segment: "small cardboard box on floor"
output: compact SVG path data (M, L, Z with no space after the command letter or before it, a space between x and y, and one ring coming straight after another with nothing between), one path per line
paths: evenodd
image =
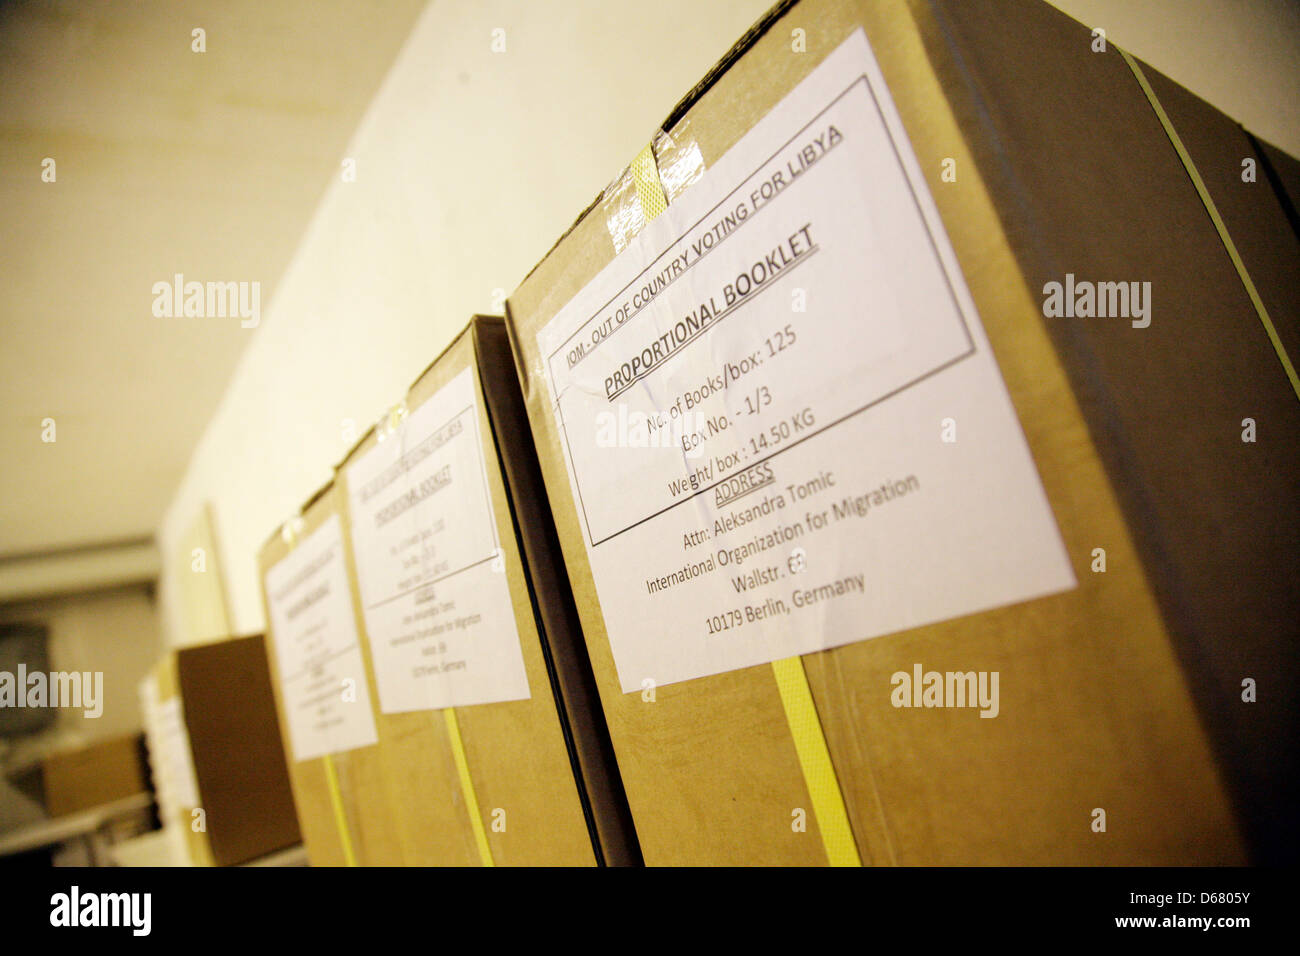
M1092 57L1090 31L1040 4L804 2L778 5L687 97L644 156L582 216L507 301L509 327L541 466L641 847L648 864L1201 864L1241 862L1247 849L1203 720L1234 747L1215 711L1243 704L1239 669L1219 706L1192 695L1206 670L1189 662L1187 620L1215 603L1216 588L1194 589L1208 544L1170 529L1181 518L1206 528L1170 476L1192 468L1232 487L1251 508L1212 506L1226 538L1265 537L1260 567L1234 545L1232 570L1294 609L1298 408L1285 374L1200 200L1137 80L1117 51ZM1034 202L1064 194L1134 223L1033 219L1015 189L993 190L981 176L1009 154L1025 168L1013 183ZM1241 626L1263 625L1276 655L1249 654L1251 673L1290 687L1276 648L1294 645L1295 616L1239 613ZM1180 401L1190 358L1213 418L1178 420L1162 408ZM1190 458L1169 460L1140 412L1149 395ZM1189 334L1193 355L1176 355L1177 330L1207 322L1236 330L1222 343ZM1278 429L1266 449L1239 442L1247 408ZM1254 646L1221 613L1220 660ZM1056 134L1083 114L1110 117L1106 136ZM997 34L996 53L954 40L953 17L970 31ZM1229 455L1269 492L1257 501L1218 459ZM1046 283L1083 285L1058 317ZM1097 350L1130 381L1097 382ZM1046 255L1045 275L1016 260L1027 249ZM1123 186L1118 210L1092 166ZM993 76L1019 91L981 100ZM1091 83L1101 92L1071 100L1061 87ZM1161 174L1127 169L1135 150ZM1275 220L1279 210L1266 185L1257 200ZM1286 828L1262 814L1264 842ZM1243 745L1293 755L1289 742ZM1056 167L1036 166L1050 142Z
M397 828L398 810L382 771L374 708L375 692L372 674L362 647L336 486L331 482L309 500L298 519L271 535L258 556L269 639L267 651L292 788L309 861L313 866L400 865L403 859Z
M42 802L47 814L53 818L150 793L147 754L142 734L135 733L105 738L82 746L53 751L35 763L7 771L10 783L34 800Z
M166 654L144 682L145 723L162 824L182 834L191 864L226 866L248 862L299 843L300 836L275 709L263 636L255 635L187 647Z
M142 734L137 733L111 738L80 748L52 753L44 762L44 792L46 809L50 816L60 816L140 794L149 792L146 750Z
M373 672L378 761L403 864L416 865L582 865L638 863L639 855L548 515L535 507L543 496L503 320L477 317L413 385L400 409L364 437L337 470L336 485L365 655Z

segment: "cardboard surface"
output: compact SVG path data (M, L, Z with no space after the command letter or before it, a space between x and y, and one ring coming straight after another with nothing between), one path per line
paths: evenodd
M197 788L197 806L182 800L165 824L179 828L184 834L192 861L198 865L235 866L298 843L301 839L275 709L263 636L256 635L189 647L167 653L153 671L160 703L179 700ZM202 810L203 827L198 827L196 810Z
M963 22L1003 41L980 48L979 57L1010 64L1025 115L1010 106L1008 91L969 107L969 65L955 64L931 7L807 0L781 13L722 74L710 77L673 115L677 135L694 139L708 164L714 161L859 25L866 29L965 274L1080 582L1071 592L805 656L803 661L864 864L1180 864L1241 862L1245 851L1160 605L1173 560L1154 561L1138 547L1150 537L1124 506L1134 495L1153 495L1146 509L1165 508L1174 522L1183 496L1146 473L1120 470L1111 449L1138 445L1156 460L1183 446L1144 430L1139 403L1122 414L1076 379L1078 339L1122 334L1117 327L1050 329L1041 309L1042 276L1016 259L1016 250L1053 248L1044 235L1067 234L1095 256L1074 270L1113 280L1151 278L1120 237L1163 237L1161 265L1181 277L1191 261L1218 279L1204 290L1209 302L1245 322L1229 264L1194 208L1169 191L1181 171L1158 124L1134 130L1123 121L1146 105L1121 60L1073 63L1072 43L1087 53L1088 32L1070 21L1050 23L1042 34L1012 36L1000 6L962 4ZM810 802L770 667L762 666L659 688L654 702L620 690L540 367L536 332L614 257L605 222L589 212L580 219L508 300L509 327L546 486L642 849L648 864L823 863L826 857L811 813L806 833L791 830L791 813ZM987 191L982 171L1009 147L974 136L989 115L1026 124L1016 156L1029 167L1020 189L1038 191L1076 160L1044 156L1053 137L1065 151L1086 135L1124 166L1112 197L1074 188L1057 214L1028 220L1007 193ZM1001 672L1002 706L996 720L980 720L962 709L896 709L890 703L890 675L921 662L927 669ZM1174 389L1152 369L1154 352L1131 348L1116 373L1158 404L1201 387L1210 370ZM1214 431L1184 416L1177 442L1196 440L1197 460L1240 451L1207 443ZM1078 118L1076 94L1047 78L1074 81L1112 117L1102 129ZM1153 325L1134 334L1158 331L1180 308L1161 280ZM1258 403L1286 417L1272 379L1256 381ZM1090 571L1092 548L1102 545L1109 559L1104 575ZM944 158L956 159L957 183L939 178ZM796 27L806 32L806 54L791 51ZM1096 807L1107 813L1106 833L1092 830ZM1059 278L1068 263L1054 257L1046 271ZM1239 425L1214 439L1239 442ZM1241 359L1245 368L1261 368L1254 353ZM1194 564L1200 552L1175 557Z
M495 440L497 456L509 490L516 534L527 566L534 613L538 621L553 695L561 708L571 761L576 761L586 798L588 822L602 862L608 865L635 865L643 862L586 648L554 525L551 519L504 320L477 315L471 325L479 374Z
M344 809L347 836L359 865L400 865L403 860L397 825L398 808L382 771L383 759L377 744L330 755ZM313 866L344 866L347 862L343 835L339 828L324 757L296 761L287 753L292 792L309 860ZM318 491L303 508L299 538L309 535L331 517L340 514L338 491L332 483ZM267 570L286 557L291 549L278 530L267 539L259 555L259 579L264 582ZM289 740L277 657L268 640L267 653L282 739ZM362 654L365 671L356 678L367 683L373 708L377 697L368 655ZM358 634L362 626L355 602L351 603ZM266 620L272 619L263 590Z
M1251 139L1261 159L1267 159L1267 164L1263 171L1288 219L1297 238L1300 242L1300 172L1300 160L1287 154L1271 144L1252 135Z
M1300 404L1184 166L1119 53L1093 53L1088 30L1043 3L1016 3L1014 32L996 24L993 4L944 2L925 6L926 43L1003 222L1031 294L1063 275L1152 282L1152 326L1137 331L1121 321L1044 321L1115 492L1258 859L1293 861L1300 850L1293 813L1297 795L1296 706L1285 692L1242 702L1243 677L1280 689L1300 680L1296 651L1300 598L1294 585L1300 565ZM1257 156L1250 138L1233 121L1148 67L1145 74L1192 158L1294 363L1300 351L1300 246L1262 169L1253 183L1242 182L1242 158ZM1258 442L1242 442L1243 418L1256 420Z
M411 411L466 369L472 369L478 395L479 433L483 436L488 490L530 692L528 699L455 707L466 759L493 862L498 865L593 865L600 860L623 863L635 860L635 842L617 812L618 796L607 766L600 777L600 742L592 720L574 724L582 701L574 694L571 715L554 695L566 685L552 676L547 637L561 638L563 603L551 600L543 617L546 633L540 632L502 465L519 471L519 430L508 426L497 432L490 415L510 404L496 390L518 386L509 376L479 375L482 359L476 351L476 333L486 322L477 318L410 388L405 403ZM480 860L446 725L440 710L377 714L382 774L393 795L402 861L409 865L478 865ZM372 429L340 464L337 481L340 497L346 507L346 466L379 441ZM532 555L539 559L545 554L533 517L519 520L519 535L530 536ZM563 580L550 568L534 584L557 595ZM591 800L577 776L583 760L596 776ZM354 603L361 607L361 595L353 574ZM369 635L362 639L368 656L372 654ZM344 524L351 548L350 515ZM496 819L504 820L504 829L492 826Z
M103 740L82 748L52 753L42 763L44 801L47 813L53 817L74 813L150 790L147 777L146 758L142 736L138 733Z
M182 701L194 759L195 772L206 815L208 844L216 865L225 866L241 863L300 842L300 837L273 701L263 636L254 635L181 650L177 652L178 691Z

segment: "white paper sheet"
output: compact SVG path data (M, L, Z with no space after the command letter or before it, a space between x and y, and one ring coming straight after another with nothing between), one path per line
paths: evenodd
M375 744L377 735L348 583L341 520L333 515L300 541L286 557L267 570L266 589L293 758L300 761Z
M382 709L389 713L528 698L529 689L488 491L477 392L471 370L466 370L411 413L395 432L347 468L355 560Z
M1070 588L1076 582L1021 430L952 249L865 36L860 30L836 50L539 332L538 341L606 626L624 692L680 681L857 641Z
M185 722L182 701L178 695L158 705L156 715L162 763L171 798L179 808L195 808L201 805L190 740Z

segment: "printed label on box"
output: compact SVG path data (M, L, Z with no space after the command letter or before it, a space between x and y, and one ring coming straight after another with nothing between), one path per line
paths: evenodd
M160 749L160 762L164 770L170 796L178 808L192 808L200 806L200 799L190 740L185 722L182 702L179 696L175 696L158 705L156 715Z
M468 368L418 408L392 434L346 469L355 561L382 709L388 713L528 698L529 688L488 489L477 392L472 372Z
M1076 581L1010 400L939 216L865 35L859 30L839 47L538 333L545 374L604 619L624 692L681 681L825 649L1072 588Z
M347 578L341 520L333 514L266 573L266 589L293 756L298 761L376 744L377 735Z

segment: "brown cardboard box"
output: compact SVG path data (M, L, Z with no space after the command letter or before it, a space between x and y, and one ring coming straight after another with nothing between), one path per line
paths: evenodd
M84 747L52 753L42 763L44 801L47 813L53 817L77 812L149 791L142 734L136 734L104 739Z
M1300 598L1294 586L1300 567L1300 403L1196 190L1148 101L1117 51L1093 54L1087 30L1044 3L1016 4L1017 40L993 27L990 4L942 2L918 17L929 51L1005 226L1028 288L1035 291L1067 270L1080 275L1141 275L1152 282L1161 312L1138 340L1102 323L1045 323L1120 504L1238 810L1254 860L1294 862L1300 849L1293 806L1300 797L1296 707L1287 693L1242 702L1244 677L1277 688L1300 680L1296 643ZM1293 363L1300 353L1300 250L1283 182L1296 161L1259 142L1238 124L1154 70L1141 67L1199 173ZM1240 440L1247 416L1270 435L1250 444Z
M169 715L173 725L162 729L158 711L146 716L156 777L171 781L158 789L165 826L174 826L184 832L192 861L199 865L229 866L246 862L299 843L300 837L276 716L263 636L255 635L184 648L167 653L152 672L156 708Z
M1279 814L1289 783L1269 759L1293 766L1293 709L1282 692L1268 710L1241 701L1241 677L1256 675L1279 689L1294 683L1296 534L1300 409L1204 209L1131 72L1117 53L1092 53L1090 31L1037 3L872 4L845 0L807 0L774 8L672 113L655 145L673 231L650 234L665 258L692 219L672 208L690 197L664 169L690 150L739 181L725 154L859 28L864 29L974 302L1078 586L801 656L860 859L867 864L1227 864L1245 859L1238 814L1260 848L1291 831ZM823 863L829 858L813 811L803 832L790 819L814 804L771 666L750 666L628 694L609 638L617 580L598 590L589 551L589 499L576 500L538 334L617 257L608 209L624 198L606 193L586 211L508 300L508 323L543 473L629 801L647 863ZM1104 281L1150 280L1157 293L1150 326L1045 318L1044 284L1069 272ZM895 707L894 679L921 664L927 671L999 673L1003 695L997 719L979 720L966 709ZM1256 248L1247 241L1246 255L1282 325L1295 324L1294 296L1281 281L1294 248ZM842 322L844 349L868 348L869 302L854 314L793 316L801 322ZM1234 813L1221 767L1234 752L1255 768ZM1277 430L1266 447L1241 443L1241 419L1253 412ZM919 447L941 423L938 414L898 440ZM1279 208L1265 187L1254 196L1273 226ZM628 577L649 580L667 571L632 565ZM567 345L569 363L586 361L588 349ZM1162 84L1175 113L1188 104ZM710 279L695 271L689 288L705 290ZM1229 596L1223 582L1249 582Z
M369 738L362 727L360 738L347 738L346 748L303 757L297 755L286 700L285 678L275 644L290 637L279 635L266 583L268 572L332 518L341 522L339 492L332 482L316 493L303 508L300 523L287 535L278 530L264 543L259 560L268 633L267 652L293 792L308 858L313 866L370 865L400 865L403 860L396 824L400 811L383 772L377 737L361 746L351 745ZM343 639L344 644L357 646L358 652L338 674L328 670L323 677L350 679L364 686L364 693L349 701L339 700L336 706L364 708L369 717L366 726L374 728L376 694L368 657L360 648L360 617L352 599L350 557L342 546L337 556L343 566L347 621L329 623L334 627L353 628ZM293 594L311 587L316 575L306 576Z
M371 602L371 607L403 606L406 593L413 594L397 637L376 634L363 614L359 619L374 684L383 785L391 795L403 863L416 865L556 865L629 864L640 859L594 690L562 569L556 563L553 529L530 497L540 487L502 320L476 317L409 390L401 416L391 416L392 430L372 429L339 467L336 480L352 564L355 606L365 607L362 558L357 553L357 521L393 521L422 544L419 562L438 562L401 593ZM475 669L489 680L517 665L528 696L516 683L499 700L451 705L418 696L441 678L426 676L421 687L405 660L394 670L397 705L385 710L377 641L392 641L395 654L412 645L444 672ZM379 474L350 489L368 456L383 441L400 455ZM390 491L392 477L431 459L439 469L412 492ZM454 393L456 407L427 439L409 437L424 412L442 414L441 404ZM419 494L458 496L435 515L400 506ZM357 511L373 484L375 503L396 502L374 515ZM480 649L503 634L494 657L483 657ZM454 586L476 573L473 595ZM472 633L472 642L456 644L461 628ZM374 571L377 589L390 584ZM456 524L461 513L472 515L469 524ZM476 805L481 827L473 825Z
M1282 211L1300 241L1300 197L1300 161L1268 143L1246 132L1250 138L1263 168L1263 175L1272 187Z

